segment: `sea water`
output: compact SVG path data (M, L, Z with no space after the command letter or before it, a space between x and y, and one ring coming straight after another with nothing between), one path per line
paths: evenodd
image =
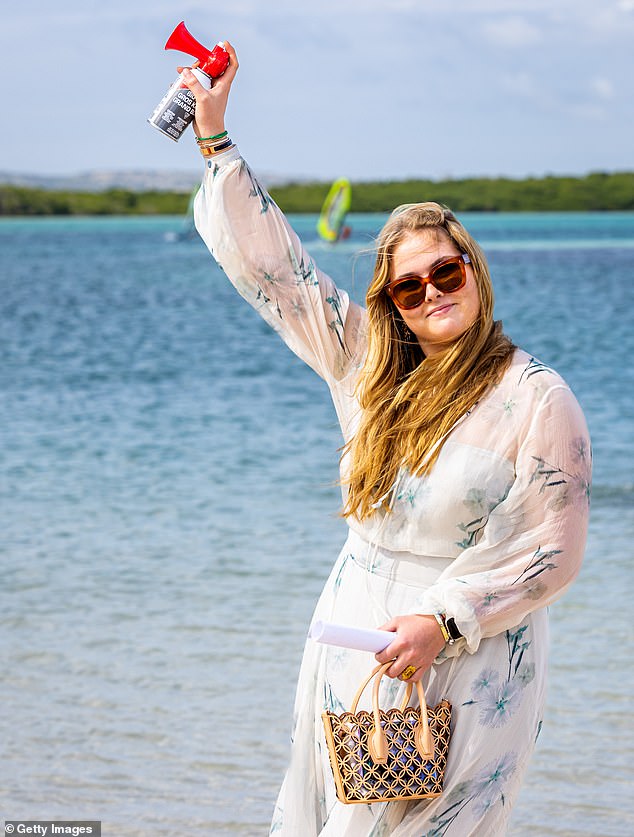
M99 819L117 837L265 834L288 757L294 684L314 602L345 537L336 483L340 435L326 388L235 293L198 238L179 240L179 218L52 219L0 222L0 667L0 817L8 819ZM496 313L515 342L564 374L585 410L594 443L594 485L587 555L580 577L564 598L551 608L552 648L550 690L544 726L513 820L511 835L628 835L634 833L630 590L633 574L634 214L488 214L463 217L489 256L497 295ZM290 218L316 261L360 302L373 264L368 250L384 216L351 216L352 239L332 247L316 240L314 216Z

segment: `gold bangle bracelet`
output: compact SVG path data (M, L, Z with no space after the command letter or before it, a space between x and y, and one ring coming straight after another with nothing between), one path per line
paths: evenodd
M219 147L228 144L232 142L230 137L225 137L220 140L212 141L208 141L197 143L199 147L203 148L206 147Z
M434 616L438 624L444 639L445 643L453 644L453 642L446 626L443 614L438 613L434 613Z
M197 144L199 148L203 148L208 147L214 148L226 145L232 142L228 136L224 138L216 141L212 141L198 142Z
M205 147L201 146L200 151L203 157L209 157L222 152L229 150L234 147L234 143L230 143L219 148L209 147Z

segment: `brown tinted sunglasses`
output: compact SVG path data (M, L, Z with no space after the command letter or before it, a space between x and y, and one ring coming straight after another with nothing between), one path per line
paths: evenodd
M471 260L467 254L463 254L444 259L436 264L431 270L427 276L412 275L403 277L386 285L385 290L398 308L406 310L414 308L421 304L425 299L428 283L443 293L450 293L461 289L466 284L466 264L470 264Z

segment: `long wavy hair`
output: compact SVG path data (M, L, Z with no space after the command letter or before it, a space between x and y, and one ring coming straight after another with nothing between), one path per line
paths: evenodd
M368 318L368 350L355 391L362 409L358 430L344 447L342 457L346 460L343 481L348 491L342 515L363 519L371 516L378 507L390 508L387 500L400 468L404 466L419 476L429 473L437 459L445 439L459 419L466 414L501 377L509 365L515 346L503 333L501 323L493 320L494 296L488 265L480 247L449 209L433 202L401 205L392 214L379 235L373 277L366 295ZM460 252L469 255L479 294L480 308L478 317L457 339L432 356L426 357L384 288L392 277L394 253L397 247L407 236L427 230L454 243Z

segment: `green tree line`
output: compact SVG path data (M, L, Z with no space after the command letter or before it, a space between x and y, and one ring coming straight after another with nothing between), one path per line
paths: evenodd
M185 193L151 191L147 192L138 192L122 189L111 189L99 192L52 190L4 185L0 185L0 216L95 215L134 215L185 214L190 195Z
M352 212L387 212L400 204L433 199L459 212L474 211L595 211L634 210L634 172L592 173L582 177L547 176L540 178L513 179L509 178L474 178L443 180L415 180L362 182L352 183ZM149 191L139 192L122 189L112 189L100 192L87 192L37 189L0 184L0 216L82 215L134 215L185 214L190 197L189 193ZM272 187L271 195L284 211L290 213L318 213L331 184L326 182L301 182Z
M385 181L352 183L352 212L388 212L400 204L432 200L448 206L457 212L478 211L581 211L634 210L634 172L595 173L582 177L552 176L519 180L507 178L474 178L436 181L430 180ZM297 183L271 189L271 195L286 212L319 212L330 184L316 183Z

